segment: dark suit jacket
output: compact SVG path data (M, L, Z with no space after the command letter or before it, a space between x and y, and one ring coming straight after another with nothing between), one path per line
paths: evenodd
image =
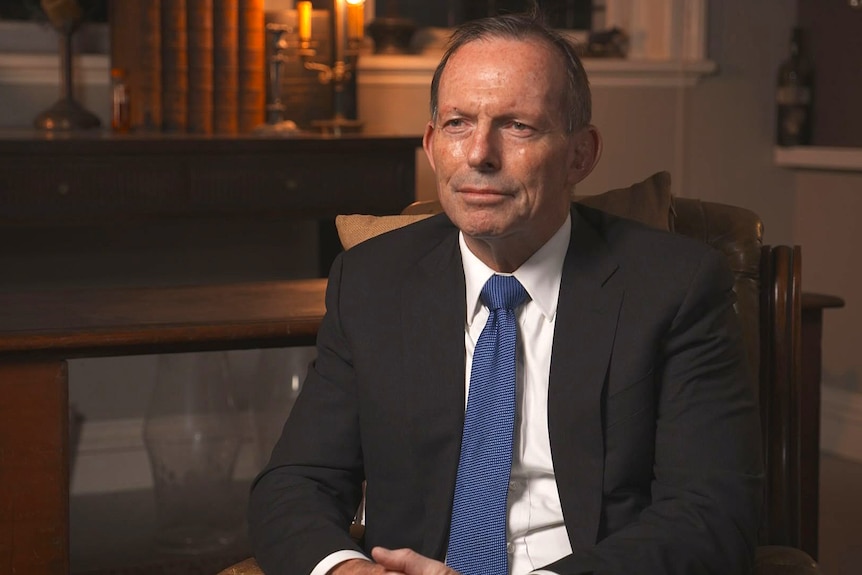
M761 502L762 478L759 420L733 307L732 278L721 255L700 243L573 204L571 241L564 264L549 381L549 432L557 484L573 553L548 567L559 573L677 574L712 573L726 575L746 573L752 560ZM465 285L456 229L443 214L368 241L342 254L333 265L326 295L327 313L318 335L318 355L269 464L253 484L249 524L257 560L268 574L306 574L324 557L337 549L354 548L346 532L361 496L360 483L367 478L365 546L407 547L440 560L445 555L465 406Z

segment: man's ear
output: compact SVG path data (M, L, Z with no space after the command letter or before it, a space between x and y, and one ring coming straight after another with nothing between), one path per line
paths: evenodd
M592 171L597 164L601 156L602 148L602 138L597 128L592 125L588 125L572 136L574 140L571 153L569 169L570 171L570 183L574 185L585 179Z
M423 148L432 170L436 172L435 162L433 157L432 148L433 140L435 133L435 129L433 123L433 119L427 123L423 137Z

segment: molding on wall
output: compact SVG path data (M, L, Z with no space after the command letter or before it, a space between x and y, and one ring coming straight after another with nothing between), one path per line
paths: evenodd
M583 62L592 87L674 87L694 85L702 78L717 71L717 65L711 61L672 61L586 58ZM362 85L415 86L427 88L442 54L434 52L417 55L362 55L359 60L357 82Z
M862 393L853 392L830 386L823 386L821 393L821 450L851 460L862 462Z
M88 422L84 422L81 428L77 450L72 464L71 495L78 495L142 489L152 489L153 485L149 459L142 437L143 419L134 418ZM234 474L235 479L252 479L260 469L257 446L250 423L244 435ZM250 422L251 417L243 417L243 421Z
M717 67L713 61L668 61L612 59L584 59L584 65L593 87L674 87L695 85L700 79L715 72ZM357 80L361 85L406 86L418 86L426 89L439 61L440 53L416 55L388 55L384 56L369 54L360 57ZM58 85L60 80L59 60L56 54L28 54L0 53L0 85ZM98 54L75 55L75 83L90 86L107 86L109 82L109 56Z
M46 54L0 53L0 85L50 85L59 86L60 80L60 62L57 54ZM109 73L109 56L104 54L84 54L75 56L73 60L74 64L73 79L75 85L100 86L108 86L110 82Z
M809 169L829 171L857 171L862 172L862 148L837 147L800 146L798 147L774 147L774 160L776 165L787 168Z

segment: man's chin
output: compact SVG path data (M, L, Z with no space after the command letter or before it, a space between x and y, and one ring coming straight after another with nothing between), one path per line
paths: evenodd
M455 221L456 226L467 236L474 238L478 240L489 241L505 236L507 228L498 218L489 218L473 217L462 214L460 218Z

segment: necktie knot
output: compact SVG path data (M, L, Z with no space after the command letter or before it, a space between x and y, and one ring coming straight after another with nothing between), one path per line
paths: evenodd
M517 279L513 276L507 276L494 274L484 285L481 292L480 297L483 302L490 310L505 309L514 310L527 299L527 292Z

